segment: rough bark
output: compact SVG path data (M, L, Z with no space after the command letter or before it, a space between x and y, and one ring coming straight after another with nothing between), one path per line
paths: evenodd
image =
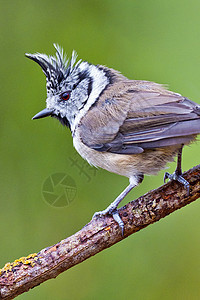
M73 235L52 246L46 248L35 254L31 254L27 257L23 257L12 263L8 263L0 271L0 299L13 299L18 295L23 293L49 279L54 278L64 271L68 269L120 241L132 234L168 215L178 209L190 203L200 197L200 165L184 173L184 177L190 184L190 195L187 197L187 191L177 182L173 181L166 184L157 189L150 192L129 203L120 209L120 215L125 224L124 236L122 237L121 231L115 221L109 216L99 219L94 219L79 231Z

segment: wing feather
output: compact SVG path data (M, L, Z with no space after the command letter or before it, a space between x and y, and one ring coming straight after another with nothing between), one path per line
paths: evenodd
M183 97L179 94L174 93L161 88L155 91L143 90L142 91L131 89L124 92L120 99L115 96L109 98L109 101L106 97L104 103L101 99L101 105L94 107L87 116L87 118L83 118L82 123L80 127L81 137L84 143L90 147L98 151L106 151L121 154L136 154L141 153L146 149L157 148L187 143L194 139L194 136L200 133L200 107L195 103Z

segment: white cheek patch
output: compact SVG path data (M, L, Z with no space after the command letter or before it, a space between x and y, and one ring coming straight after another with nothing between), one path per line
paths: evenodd
M89 75L93 80L92 90L90 94L86 104L84 106L76 116L74 121L71 127L73 133L76 128L76 127L79 123L82 117L86 114L89 109L95 102L98 98L101 93L105 88L109 82L109 81L104 71L99 69L98 67L94 65L90 65L86 62L82 62L79 67L80 72L81 71L88 70L88 73Z
M90 94L88 98L88 92L89 78L84 78L73 92L72 90L71 96L68 102L58 101L59 94L47 93L46 107L49 109L53 109L55 114L59 115L62 117L66 117L70 123L72 132L75 130L81 119L87 112L90 108L96 101L101 93L105 88L108 85L109 81L104 71L99 69L96 65L90 65L86 62L82 62L78 68L78 71L81 72L87 71L89 77L92 78L92 89ZM67 88L63 87L63 91Z

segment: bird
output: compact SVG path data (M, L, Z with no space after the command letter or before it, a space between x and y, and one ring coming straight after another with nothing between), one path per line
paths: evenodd
M111 215L124 233L124 224L118 212L118 205L131 190L142 182L145 175L155 175L177 156L177 165L173 174L165 173L164 180L175 180L183 184L189 196L190 184L183 178L181 164L183 146L193 143L200 132L200 105L177 93L170 91L163 85L154 82L143 80L130 80L118 71L99 64L96 65L82 60L77 60L77 53L73 51L70 60L58 44L54 44L56 52L55 56L38 53L32 54L28 53L24 54L40 66L46 77L46 86L47 92L46 107L32 118L38 119L50 116L59 120L61 124L70 129L73 140L73 145L78 153L91 165L129 178L129 184L115 200L105 209L94 214L93 218L97 218Z

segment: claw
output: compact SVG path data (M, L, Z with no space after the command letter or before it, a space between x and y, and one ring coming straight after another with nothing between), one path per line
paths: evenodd
M118 224L121 229L122 235L123 237L124 231L124 223L120 217L117 209L115 207L112 211L108 206L108 208L102 211L97 212L93 215L92 219L95 218L100 218L106 215L112 215L113 218Z
M172 174L171 174L167 172L166 172L164 176L164 181L165 183L166 179L172 180L176 180L177 181L183 185L184 185L184 186L187 191L187 196L189 196L190 190L190 185L188 181L181 176L183 175L180 175L175 172Z
M164 180L164 184L166 181L166 180L170 178L171 174L167 172L165 172L163 180Z
M120 217L118 211L118 210L114 211L112 213L113 218L118 224L121 229L122 235L123 237L124 233L124 223Z

